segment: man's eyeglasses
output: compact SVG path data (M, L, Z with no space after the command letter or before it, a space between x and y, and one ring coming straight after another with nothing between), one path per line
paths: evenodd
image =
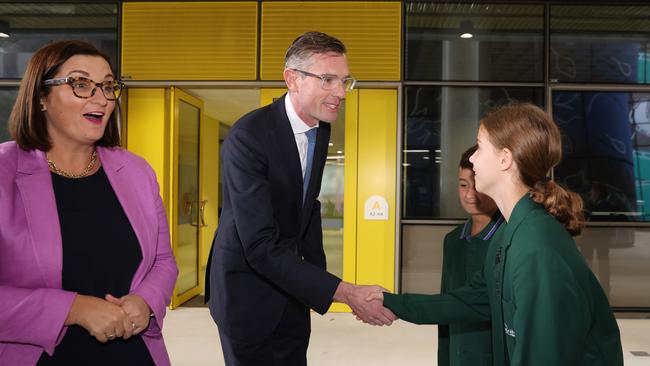
M98 83L85 77L75 76L76 77L71 77L48 79L44 81L44 86L55 86L67 84L71 86L74 96L85 99L94 96L96 89L100 88L105 98L110 101L113 101L119 98L121 92L125 87L123 83L114 80Z
M352 91L356 83L356 79L351 77L339 78L333 75L324 74L320 75L315 74L305 71L297 69L290 69L306 76L317 78L321 80L321 85L323 89L327 90L331 90L337 88L340 82L346 92Z

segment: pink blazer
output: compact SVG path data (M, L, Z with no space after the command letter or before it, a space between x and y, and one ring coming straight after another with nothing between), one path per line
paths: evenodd
M63 325L76 293L61 290L62 248L60 227L51 178L44 152L38 150L24 151L13 141L0 144L0 365L35 365L43 351L52 354L68 328ZM166 307L170 300L178 271L170 246L169 229L155 174L145 160L121 148L105 148L98 147L97 151L107 176L139 240L143 258L133 278L130 293L140 295L153 311L154 315L142 337L156 365L171 365L161 333Z

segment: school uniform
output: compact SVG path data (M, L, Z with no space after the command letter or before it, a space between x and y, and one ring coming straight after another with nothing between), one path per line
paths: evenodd
M492 320L493 361L495 365L556 366L613 366L624 365L619 330L605 294L577 248L568 231L541 206L525 194L515 206L508 223L494 238L488 250L483 271L464 288L437 295L384 295L384 305L401 318L414 323L431 324Z
M457 227L445 236L444 242L441 293L443 293L466 286L477 272L482 270L488 248L492 239L504 220L498 210L493 216L491 220L480 232L473 236L471 235L472 225L471 218ZM482 322L446 324L438 326L438 366L473 366L492 365L491 325L489 321Z

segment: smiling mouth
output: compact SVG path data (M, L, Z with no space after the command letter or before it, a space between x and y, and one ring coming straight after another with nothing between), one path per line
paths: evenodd
M84 117L92 122L97 123L101 123L103 119L104 115L105 114L99 113L86 113L85 112Z

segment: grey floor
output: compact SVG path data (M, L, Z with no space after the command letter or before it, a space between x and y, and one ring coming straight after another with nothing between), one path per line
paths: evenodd
M436 326L418 326L400 320L389 327L372 327L356 321L351 314L333 313L322 316L312 313L312 334L308 356L309 366L342 365L350 366L361 365L370 365L374 366L395 365L431 366L436 364ZM224 365L216 327L210 317L208 309L203 307L183 307L169 312L165 320L163 332L173 366L205 366ZM650 318L645 314L633 319L628 316L618 319L622 335L625 362L625 366L650 366Z

